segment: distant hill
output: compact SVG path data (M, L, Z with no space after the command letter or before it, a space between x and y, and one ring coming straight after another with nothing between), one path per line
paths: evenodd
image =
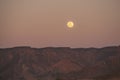
M40 48L22 47L18 47L10 48L0 49L0 80L120 80L120 46L110 46L112 47L96 48L79 48L59 47L52 47Z

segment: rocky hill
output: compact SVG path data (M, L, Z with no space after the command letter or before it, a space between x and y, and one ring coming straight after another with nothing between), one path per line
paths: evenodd
M12 48L0 49L0 80L120 80L120 46L111 46L113 47L95 48L78 48L60 47L52 47L40 48L22 47L16 47Z

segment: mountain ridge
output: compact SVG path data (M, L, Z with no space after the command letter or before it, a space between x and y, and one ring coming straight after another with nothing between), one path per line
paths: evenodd
M49 80L57 80L55 79L64 80L94 80L98 79L97 80L103 79L102 80L113 80L116 78L119 80L120 78L114 74L119 75L120 67L120 46L111 46L100 48L79 48L61 47L52 47L38 48L34 48L27 46L19 46L21 47L17 47L0 49L0 80ZM110 79L108 75L115 75L111 78L113 79Z

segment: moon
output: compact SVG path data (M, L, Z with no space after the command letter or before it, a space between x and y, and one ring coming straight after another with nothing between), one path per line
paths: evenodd
M74 26L74 22L72 21L68 21L67 24L68 29L69 28L73 28Z

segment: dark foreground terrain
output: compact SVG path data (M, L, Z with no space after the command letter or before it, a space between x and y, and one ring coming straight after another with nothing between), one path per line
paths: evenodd
M0 80L120 80L120 46L112 46L114 47L95 48L76 48L62 47L52 48L54 47L40 48L22 47L16 47L12 48L0 49Z

